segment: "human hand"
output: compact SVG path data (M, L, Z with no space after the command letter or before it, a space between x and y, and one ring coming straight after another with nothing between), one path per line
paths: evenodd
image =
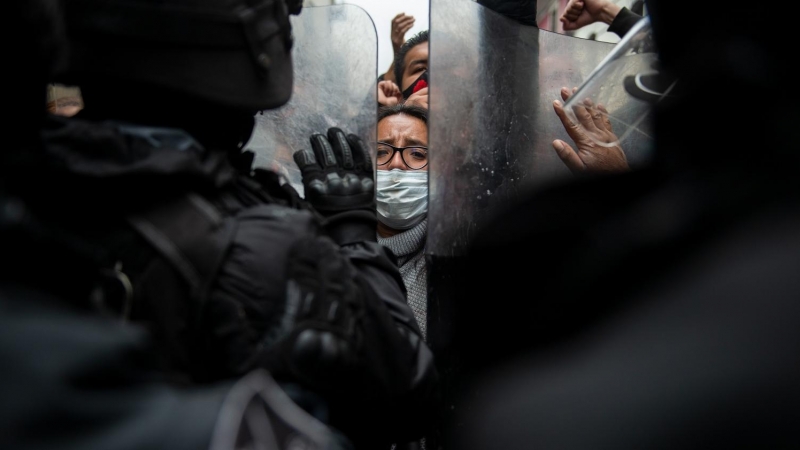
M579 29L587 25L597 22L602 22L610 25L621 9L622 8L609 0L570 0L560 18L564 31L571 31Z
M340 247L330 240L318 237L299 240L289 250L286 267L287 286L286 291L286 305L295 305L292 316L293 321L284 325L290 327L286 336L268 349L268 361L276 360L276 364L270 370L284 371L301 379L314 388L323 391L333 388L342 389L347 381L357 377L360 348L362 340L361 328L357 326L364 313L364 302L362 288L358 284L355 269L348 260L343 261Z
M356 134L346 134L340 128L328 128L327 137L319 133L313 134L310 139L312 150L300 150L294 153L293 157L301 172L304 187L305 197L322 215L356 209L374 210L374 183L372 166L367 147Z
M411 95L406 99L405 104L414 106L418 106L423 108L428 109L428 87L424 87Z
M552 144L557 154L564 164L574 173L621 172L629 170L629 166L624 152L618 144L618 138L613 132L606 108L600 104L595 105L590 99L586 99L582 104L574 107L574 112L579 123L574 123L567 114L561 102L557 100L553 103L554 109L562 124L570 137L578 148L577 152L567 143L558 139L554 140ZM561 97L566 102L578 89L574 87L571 92L564 86L561 90Z
M383 106L394 106L402 101L402 93L397 84L389 80L383 80L378 83L378 103Z
M404 36L413 26L415 22L415 18L409 15L405 15L405 13L400 13L394 17L391 23L391 40L394 52L397 53L405 40Z
M325 226L330 236L340 245L363 241L375 241L377 221L375 197L374 168L371 162L368 148L356 134L346 134L340 128L328 128L327 136L317 133L313 134L310 139L312 150L299 150L292 155L301 172L305 200L326 219Z

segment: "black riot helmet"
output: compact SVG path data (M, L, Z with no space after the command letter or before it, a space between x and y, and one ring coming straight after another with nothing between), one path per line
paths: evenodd
M293 79L291 52L292 40L289 14L300 14L302 0L64 0L66 31L71 45L67 69L57 77L64 84L80 85L91 80L105 79L151 86L233 109L256 111L278 107L286 103L291 96Z
M11 2L5 5L7 17L21 25L16 34L17 41L12 45L8 45L4 55L9 67L16 68L6 72L6 82L14 88L10 108L22 129L15 125L15 133L9 133L15 138L20 138L20 142L29 144L31 134L37 134L45 115L45 106L47 94L46 85L52 82L52 76L63 62L66 51L60 7L58 0L27 0L23 2ZM16 147L12 144L8 149Z

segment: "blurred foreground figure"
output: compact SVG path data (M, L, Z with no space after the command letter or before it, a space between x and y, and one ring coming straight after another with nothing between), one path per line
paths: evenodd
M34 271L35 265L9 268L17 279L42 277L42 285L75 287L77 294L89 296L92 307L113 318L145 327L155 341L151 348L158 370L176 385L192 388L222 382L265 369L279 382L314 394L319 401L308 409L325 411L324 419L359 444L372 448L422 436L432 413L437 377L429 351L407 303L400 273L389 251L377 243L373 169L366 146L355 136L335 128L313 131L310 148L297 153L307 199L302 198L272 172L251 167L253 155L241 151L251 134L256 112L286 104L293 89L291 15L300 13L300 1L139 0L135 1L70 0L64 3L65 30L70 47L65 67L56 73L55 81L80 88L86 107L73 117L49 116L43 128L44 146L21 153L8 167L7 189L68 246L79 248L97 270L76 287L65 271L75 264L63 259L51 270Z
M649 166L622 173L580 177L530 194L501 212L477 236L469 250L459 297L456 339L472 376L464 385L459 418L449 429L458 450L498 449L745 448L800 448L800 326L800 176L800 152L794 144L800 116L797 91L790 82L776 92L777 82L796 78L785 46L796 41L795 33L785 29L764 33L749 24L770 19L770 10L730 4L702 27L682 27L684 8L675 2L649 0L648 4L662 69L677 78L676 91L655 106L656 156ZM798 5L786 5L789 18L798 12Z
M102 316L91 295L104 271L93 258L90 249L34 215L19 197L8 194L7 187L15 187L11 170L40 149L39 134L45 114L46 86L65 51L59 3L53 0L11 2L5 12L19 26L20 40L7 56L17 70L9 72L18 127L9 146L0 154L0 351L0 399L0 440L4 449L138 449L231 450L248 448L341 450L350 448L348 441L296 404L265 370L255 370L241 377L201 387L185 388L172 385L153 357L155 348L145 329ZM307 393L296 397L316 415L315 399Z
M268 372L256 370L240 378L201 387L182 388L172 385L152 359L155 349L145 330L138 327L122 325L96 314L87 297L74 296L77 291L60 295L30 283L2 279L0 283L0 360L6 367L0 376L0 393L3 399L0 415L3 449L98 449L231 450L253 448L272 450L294 449L343 450L352 448L347 439L313 416L317 399L309 396L306 401L296 395L294 401ZM27 245L26 250L36 250L39 256L74 265L69 274L76 277L80 275L76 267L87 262L49 240L41 240L42 236L28 236L47 246L43 248ZM5 249L14 248L2 257L18 257L16 244L32 244L29 240L19 240L21 231L4 228L0 239ZM0 206L18 210L21 204L15 199L0 196ZM313 407L308 413L297 403ZM89 276L93 273L87 269L82 275ZM72 279L78 284L87 279Z

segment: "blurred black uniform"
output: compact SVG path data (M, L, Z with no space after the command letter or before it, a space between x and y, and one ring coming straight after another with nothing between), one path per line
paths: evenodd
M332 423L360 443L383 444L419 437L428 426L436 397L437 376L430 354L406 301L402 280L390 253L376 242L373 191L358 205L362 211L352 214L350 203L335 214L322 214L270 172L252 169L250 156L240 153L252 130L254 112L286 103L292 91L290 12L299 13L299 2L176 1L104 2L78 0L65 3L66 28L70 44L69 61L56 79L80 86L86 107L75 118L50 117L43 128L43 147L20 153L8 167L8 191L22 198L33 213L71 245L79 246L104 273L90 299L93 306L117 318L145 325L155 338L159 367L180 384L212 383L265 368L279 381L298 383L325 398ZM115 95L124 85L125 99Z
M285 385L293 397L318 418L302 410L263 368L241 377L199 387L184 388L172 385L154 359L153 341L143 327L123 323L105 315L96 300L120 278L103 269L92 247L36 216L22 199L7 192L21 187L18 171L40 154L46 87L66 53L60 4L57 0L34 0L5 4L8 15L18 26L19 41L6 56L15 69L8 73L15 92L8 105L16 113L15 132L7 136L7 145L0 154L0 345L0 399L0 433L3 449L118 449L125 448L234 450L240 448L308 448L342 450L350 447L348 441L319 421L326 419L324 405L314 395L296 385Z
M798 448L800 440L796 431L800 418L800 279L797 275L800 264L800 155L792 144L799 119L796 90L786 87L780 100L762 101L778 80L794 79L785 46L793 39L790 32L765 33L747 24L770 15L769 10L731 7L699 28L681 27L681 7L674 2L648 1L662 69L678 78L676 96L655 106L657 154L651 166L614 176L585 177L534 192L503 210L473 241L460 287L456 346L469 367L463 370L472 377L462 385L462 412L450 431L458 449L517 448L563 449L610 448Z
M256 370L239 377L202 386L175 386L155 361L156 343L143 327L118 322L97 309L91 293L103 284L104 271L95 264L91 250L35 218L21 201L0 191L0 243L4 250L0 263L0 358L5 368L0 374L0 393L4 401L0 411L0 434L6 449L135 449L140 448L232 450L257 446L278 450L300 444L323 450L340 450L352 448L346 438L322 424L328 418L325 406L316 396L295 385L279 386L266 370Z

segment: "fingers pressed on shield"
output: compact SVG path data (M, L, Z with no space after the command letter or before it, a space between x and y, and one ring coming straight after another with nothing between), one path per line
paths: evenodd
M333 148L333 152L341 167L347 169L351 169L354 167L353 154L347 141L346 134L339 128L333 127L328 129L328 140Z
M299 169L304 173L315 170L319 172L320 167L317 161L313 150L301 150L293 153L293 158Z
M585 103L576 102L573 106L572 109L580 125L584 128L589 132L595 132L596 130L592 117L589 111L585 105Z
M554 109L561 122L568 134L576 143L586 138L583 127L572 121L570 116L566 112L561 102L556 99L553 103Z
M310 138L312 148L316 157L317 161L323 168L334 167L337 165L337 160L330 143L324 135L316 133Z
M557 154L564 164L574 173L580 172L585 170L585 165L576 152L565 142L561 140L554 140L552 144Z
M374 177L375 166L372 165L369 148L359 136L351 133L347 135L347 139L352 149L356 167L361 176L360 180L362 192L372 193L375 188Z
M352 149L352 153L354 161L355 167L360 167L362 171L372 173L373 168L369 151L363 140L358 136L352 133L347 135L347 141Z
M613 130L607 109L601 104L598 104L597 107L602 113L603 117L603 122L605 126L605 129L613 134Z
M605 122L602 111L599 110L590 99L586 99L584 102L590 115L591 115L595 128L599 130L606 130Z
M560 91L560 95L563 101L567 101L571 95L571 91L567 88L566 87L562 87Z

